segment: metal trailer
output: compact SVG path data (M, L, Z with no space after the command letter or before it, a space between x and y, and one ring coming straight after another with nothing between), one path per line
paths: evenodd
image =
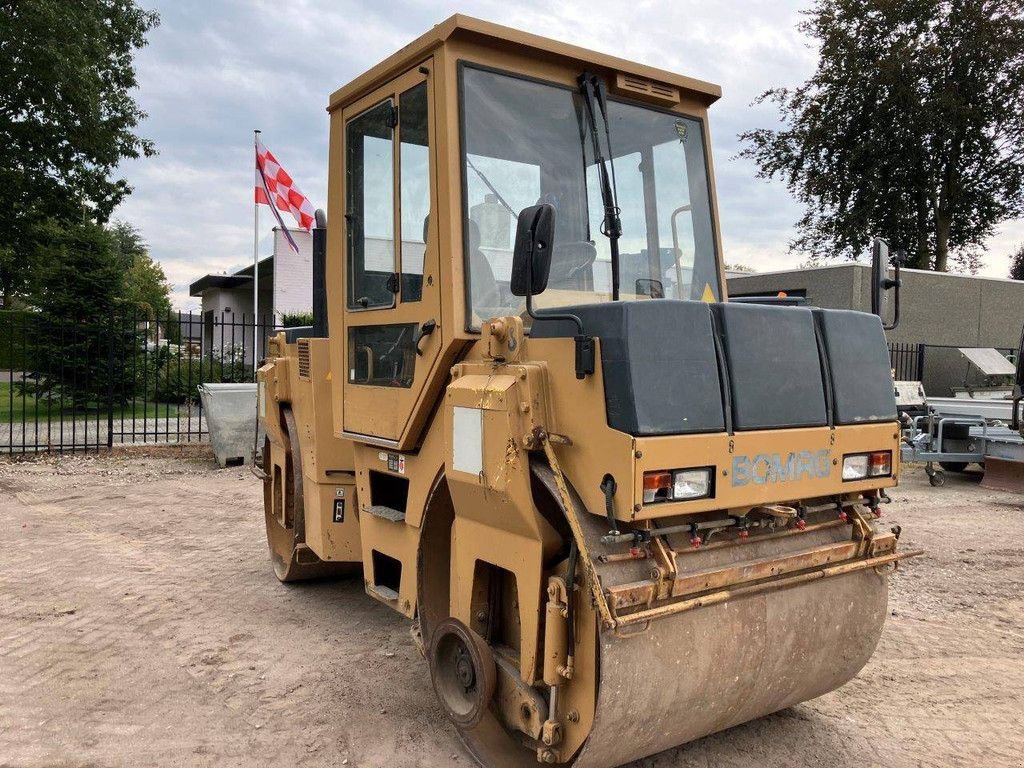
M974 462L984 469L982 485L988 488L1024 493L1024 430L1021 403L1024 380L1024 335L1023 331L1017 351L1013 387L1009 399L926 398L927 414L904 419L909 426L903 431L902 460L924 462L931 484L937 487L944 484L945 470L961 471Z
M914 417L910 422L910 427L904 430L901 452L901 462L925 462L925 470L932 486L939 487L945 483L945 470L962 471L971 463L984 464L989 440L989 426L983 417L967 414L940 414L930 408L926 415Z

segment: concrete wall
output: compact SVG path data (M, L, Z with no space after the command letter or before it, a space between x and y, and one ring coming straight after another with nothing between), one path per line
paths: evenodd
M925 352L924 381L926 391L934 395L949 396L954 386L982 384L982 378L968 371L967 363L955 347L1016 348L1024 321L1024 281L969 276L918 270L902 270L901 321L896 329L886 334L890 342L934 345ZM804 290L811 306L870 311L870 266L853 263L801 270L747 274L729 277L728 283L729 295L748 294L775 295L779 290L795 294ZM890 292L884 312L887 321L892 317Z
M852 263L795 271L787 271L744 274L727 279L729 295L776 295L780 290L797 296L804 291L810 305L826 308L862 309L861 287L862 277L860 266Z

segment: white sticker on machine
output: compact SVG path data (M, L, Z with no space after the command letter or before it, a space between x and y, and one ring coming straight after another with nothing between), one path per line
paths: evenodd
M455 406L453 410L452 465L454 470L479 475L483 468L483 437L482 433L483 419L483 411L479 409Z

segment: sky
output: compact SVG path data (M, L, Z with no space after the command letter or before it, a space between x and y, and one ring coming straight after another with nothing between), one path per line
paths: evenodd
M263 140L316 207L326 207L328 118L325 109L329 94L452 14L463 13L722 85L723 97L711 108L710 123L725 262L765 271L795 267L804 257L787 249L802 210L780 182L758 180L753 162L737 158L740 131L777 125L777 111L769 105L752 105L758 94L771 87L798 85L813 72L817 53L795 27L808 0L693 1L517 0L354 2L350 0L163 0L141 0L140 5L159 11L162 24L149 33L149 45L137 53L138 101L148 116L138 131L155 142L159 156L123 163L120 171L135 190L114 215L137 226L172 284L176 308L198 310L199 299L188 296L188 284L208 273L230 272L252 261L253 223L253 129L261 128ZM989 241L980 274L1005 278L1011 251L1024 240L1024 219L1004 223ZM261 212L261 256L270 253L271 212Z

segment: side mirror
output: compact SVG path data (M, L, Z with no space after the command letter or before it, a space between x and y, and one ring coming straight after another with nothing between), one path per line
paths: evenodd
M661 280L643 278L635 279L635 294L639 296L648 296L653 299L662 299L665 297L664 286Z
M883 330L893 330L898 325L900 317L900 294L901 282L900 269L903 258L902 254L898 254L892 261L894 268L894 278L888 278L888 268L890 261L890 252L888 244L880 238L874 238L872 246L871 288L871 312L881 318L883 309L883 298L886 291L894 289L893 304L893 322L887 325L883 319Z
M543 292L547 286L551 263L551 257L554 234L554 208L549 203L527 207L521 211L518 218L512 264L510 286L511 293L518 297L537 295Z
M539 316L533 309L532 297L543 292L547 286L551 264L551 258L554 234L554 208L549 204L541 204L523 209L518 217L510 283L510 290L513 295L526 298L526 309L532 320L567 320L575 323L578 333L574 336L575 350L575 375L580 381L594 372L596 359L595 348L592 337L586 335L583 323L579 316L569 313L545 312Z

